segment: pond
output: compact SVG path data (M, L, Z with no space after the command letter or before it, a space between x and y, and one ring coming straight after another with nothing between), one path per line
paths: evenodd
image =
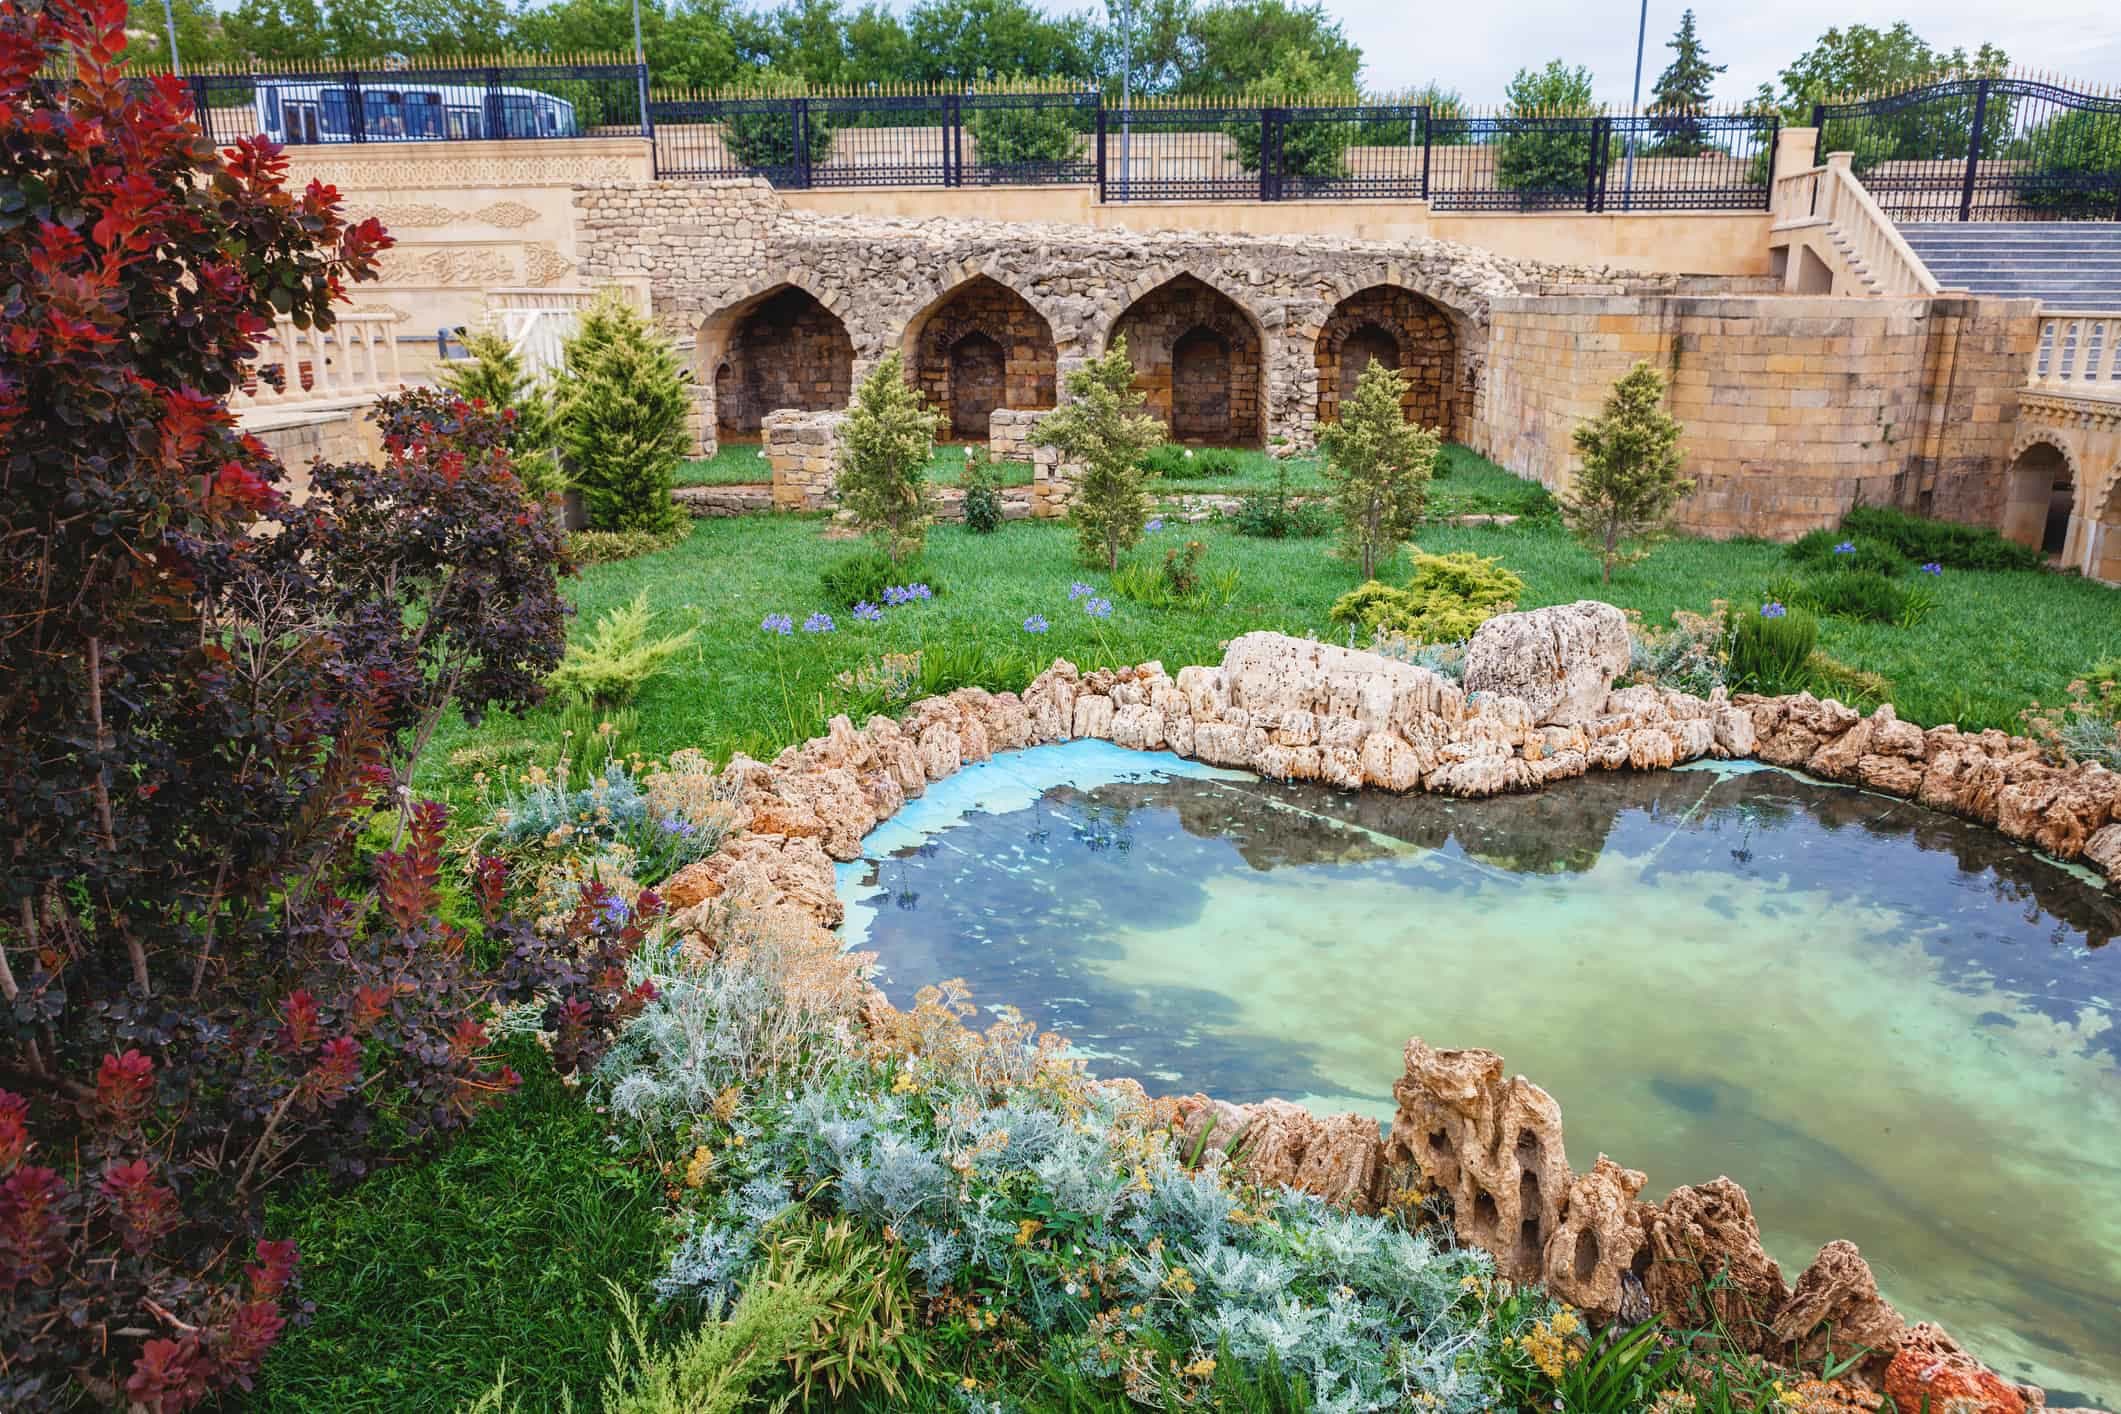
M1751 1193L1767 1246L1792 1279L1830 1238L1856 1241L1904 1315L1938 1321L2004 1373L2050 1387L2050 1404L2121 1406L2121 982L2121 902L2092 880L1973 825L1900 801L1749 765L1596 775L1538 794L1477 802L1277 784L1165 756L1085 742L1007 755L943 781L864 841L868 856L840 868L849 945L878 953L885 992L901 1004L927 982L962 976L979 1003L1011 1003L1091 1056L1096 1073L1137 1076L1153 1093L1207 1092L1237 1102L1281 1094L1323 1112L1354 1109L1388 1120L1405 1038L1491 1049L1558 1098L1577 1169L1602 1151L1650 1174L1649 1202L1678 1185L1730 1174Z

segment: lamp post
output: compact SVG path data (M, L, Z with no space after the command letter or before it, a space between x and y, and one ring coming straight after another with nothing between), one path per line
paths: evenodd
M1631 210L1633 169L1637 134L1634 120L1639 111L1640 89L1646 34L1647 0L1642 0L1638 23L1638 40L1634 71L1634 77L1629 114L1630 121L1626 149L1623 191L1623 210Z
M643 133L652 138L653 134L650 121L648 83L639 0L632 0L632 22L640 125Z
M1120 153L1122 171L1120 185L1122 202L1130 200L1131 172L1130 148L1131 128L1131 0L1119 0L1122 30L1122 123Z
M169 47L170 71L173 76L181 76L180 60L172 0L163 0Z

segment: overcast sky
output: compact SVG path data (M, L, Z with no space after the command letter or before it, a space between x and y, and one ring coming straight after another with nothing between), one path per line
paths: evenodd
M1631 87L1639 0L1324 0L1366 54L1365 82L1374 89L1393 90L1438 78L1476 104L1497 101L1515 68L1556 56L1591 67L1601 99L1624 107ZM2045 0L2000 4L1990 0L1925 0L1921 5L1858 0L1696 0L1697 26L1713 63L1728 64L1715 93L1719 101L1745 98L1829 28L1860 22L1883 28L1904 17L1937 49L1964 45L1970 53L1984 40L1998 43L2015 63L2103 85L2121 85L2121 0ZM1649 0L1643 83L1645 94L1672 55L1664 46L1677 26L1685 0Z

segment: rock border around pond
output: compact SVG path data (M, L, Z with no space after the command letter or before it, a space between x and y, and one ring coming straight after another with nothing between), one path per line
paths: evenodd
M1234 639L1219 667L1187 666L1171 677L1158 662L1086 673L1059 659L1020 693L969 688L912 703L902 719L833 717L828 732L763 763L738 755L727 768L744 824L715 854L672 877L660 891L681 929L702 930L722 904L796 910L826 929L842 921L833 865L860 857L862 837L933 783L997 752L1085 738L1334 787L1481 797L1540 788L1597 770L1660 769L1699 759L1754 759L1911 800L1983 823L2062 860L2080 860L2121 882L2121 778L2093 764L2053 765L2028 738L1903 723L1888 705L1867 716L1817 697L1697 696L1646 686L1610 687L1627 663L1625 616L1609 604L1582 602L1491 619L1468 646L1468 685L1377 654L1266 632ZM1745 1190L1727 1177L1678 1189L1656 1207L1636 1201L1648 1178L1601 1154L1587 1172L1568 1167L1558 1104L1487 1050L1437 1050L1410 1039L1389 1140L1361 1115L1319 1118L1284 1100L1239 1107L1197 1095L1180 1103L1185 1127L1261 1182L1284 1183L1371 1210L1422 1190L1447 1193L1459 1237L1491 1253L1504 1276L1533 1283L1607 1321L1661 1316L1683 1329L1717 1319L1743 1347L1785 1364L1865 1354L1853 1373L1903 1406L2013 1414L2042 1405L2042 1392L1997 1377L1933 1325L1907 1323L1880 1297L1869 1267L1850 1243L1831 1242L1791 1287L1764 1250Z

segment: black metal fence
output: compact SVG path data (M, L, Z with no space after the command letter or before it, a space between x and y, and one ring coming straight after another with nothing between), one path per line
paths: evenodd
M1658 114L1639 116L1476 116L1421 104L1147 100L1122 108L1093 89L999 88L952 92L898 90L753 96L651 92L645 67L581 59L549 64L425 61L386 70L328 66L193 74L184 78L204 127L218 144L260 132L288 145L469 140L533 140L605 135L650 137L658 176L669 178L763 177L782 189L1093 184L1107 201L1428 199L1438 211L1764 210L1777 129L1772 115Z
M196 73L184 78L203 128L220 145L260 132L286 145L482 140L533 140L645 134L645 70L630 63L294 70L250 73Z
M704 178L762 176L781 188L1091 184L1097 177L1100 100L1094 91L876 94L750 98L657 94L650 101L658 176Z
M1854 170L1888 217L1904 221L1986 221L2121 220L2121 100L2024 79L1993 77L1952 80L1862 102L1814 107L1813 122L1819 133L1815 159L1838 150L1854 153Z

